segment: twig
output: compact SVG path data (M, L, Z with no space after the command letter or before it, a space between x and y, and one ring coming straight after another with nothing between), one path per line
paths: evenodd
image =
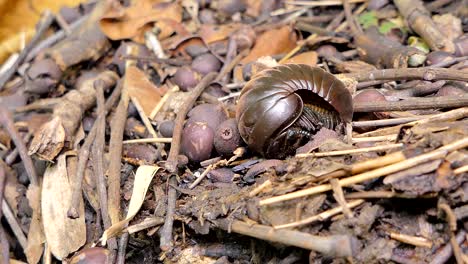
M342 206L338 206L338 207L333 208L313 216L303 219L299 221L281 225L274 226L275 231L276 230L280 229L291 228L305 225L310 224L317 221L323 221L333 216L342 212L343 211L343 207ZM354 200L348 203L345 205L349 208L347 209L353 208L363 203L365 201L361 199L357 199L359 200Z
M33 47L33 48L29 53L26 58L25 61L30 61L36 57L40 52L49 47L53 45L66 37L66 32L63 30L59 30L54 34L47 38L43 40ZM78 28L89 18L89 14L88 14L81 17L72 23L70 24L70 28L72 31Z
M285 3L293 5L298 5L311 7L326 6L333 6L342 5L342 1L338 0L334 0L316 1L300 1L294 0L296 1L284 1ZM349 0L349 3L360 3L365 2L368 0Z
M165 166L166 170L172 174L169 179L169 185L175 185L178 184L174 175L177 169L178 163L177 159L180 151L180 143L184 121L189 110L190 110L197 99L208 85L213 81L217 74L213 72L206 75L194 89L192 90L190 95L181 107L177 115L173 132L173 139L168 157ZM164 251L169 250L172 246L172 233L173 223L176 201L176 191L173 187L168 187L168 197L165 221L161 231L160 248Z
M135 139L127 140L123 141L123 144L127 144L142 143L170 143L172 142L172 138L161 138L157 137L155 138L151 138Z
M442 202L438 204L438 210L445 212L446 220L448 222L450 229L450 244L452 245L453 253L455 257L457 264L462 264L464 263L462 255L463 254L457 241L455 237L455 232L457 229L457 220L456 216L453 211L447 203L443 202Z
M382 102L374 102L370 101L366 102L360 102L354 105L354 112L367 112L390 111L396 111L417 110L424 109L447 108L451 108L467 106L468 104L468 94L457 96L444 96L436 97L414 98L400 101L392 102L388 101Z
M331 187L332 185L333 195L334 199L335 199L342 209L344 216L349 219L353 217L353 214L348 205L344 196L343 190L339 183L338 179L334 178L329 180Z
M379 136L371 137L353 138L352 139L352 143L368 142L372 142L389 141L394 141L396 140L398 135L396 134L390 134L392 135Z
M262 191L266 188L272 185L271 181L270 180L266 180L266 181L262 183L262 184L258 186L249 193L249 197L253 197L260 193Z
M368 199L383 198L387 199L392 198L408 199L423 198L433 198L437 196L437 194L417 195L408 194L404 193L398 193L391 191L365 191L363 192L359 192L349 193L344 196L348 199Z
M27 239L22 230L13 212L10 207L7 203L5 199L3 199L2 202L2 209L3 215L7 221L17 240L20 245L23 249L23 251L25 251L27 247Z
M468 115L468 107L464 107L445 112L440 114L436 114L431 116L430 117L415 121L405 124L405 126L412 126L434 122L444 122L450 120L455 120L467 117ZM403 125L397 125L397 126L380 129L365 133L355 136L358 137L377 136L390 134L394 134L399 132L402 126Z
M352 154L359 153L375 151L382 151L391 149L395 148L399 148L403 147L403 143L398 143L394 144L391 144L379 146L370 147L354 149L345 150L333 151L326 152L310 153L297 154L296 157L302 158L307 157L318 157L335 156Z
M248 54L249 50L244 50L240 53L227 64L225 64L214 81L215 82L221 81L225 75L231 71L239 62L240 60Z
M215 168L215 164L212 164L208 166L203 172L189 187L189 189L193 189L196 186L205 178L207 174Z
M165 218L155 217L151 217L153 218L148 218L144 220L140 223L129 226L126 229L126 233L127 231L130 235L131 234L150 228L151 228L155 226L163 224L165 220L163 219Z
M15 144L21 158L26 171L29 177L30 183L38 187L38 177L33 163L31 158L28 153L26 146L18 132L15 126L11 115L9 111L4 107L0 105L0 123L7 131L10 137Z
M117 256L117 264L125 264L126 250L129 237L129 233L123 233L119 240L119 244Z
M177 158L179 154L180 148L180 144L183 126L183 123L189 110L190 110L197 99L208 85L213 81L217 74L213 72L206 75L191 92L190 95L181 107L179 111L175 120L175 124L173 132L173 139L165 168L171 173L175 173L177 168Z
M0 225L0 243L1 247L0 251L2 256L1 257L2 263L9 263L9 243L2 225ZM4 191L6 183L6 175L4 167L0 165L0 201L4 201ZM0 209L0 218L1 220L3 214L2 209L1 207Z
M47 9L43 14L41 19L37 26L37 30L35 35L31 40L21 52L13 65L5 72L0 77L0 92L4 87L5 85L17 70L19 66L24 60L28 54L31 50L36 44L53 22L54 18L53 14Z
M106 123L105 114L105 105L103 91L103 85L99 80L95 86L96 90L97 102L97 110L99 117L96 121L97 125L97 129L94 143L92 148L93 158L93 167L95 176L97 179L97 190L101 212L101 216L104 224L104 228L107 229L112 225L111 220L108 213L108 199L105 180L104 175L105 171L104 170L103 153L105 142L105 127ZM113 238L108 241L109 242L108 246L112 253L117 249L117 244L115 238Z
M78 158L78 163L76 171L76 179L74 187L73 185L72 199L71 197L70 207L66 215L71 218L78 218L79 216L78 210L81 199L82 189L82 184L84 176L84 172L87 164L90 152L90 148L95 139L97 131L97 122L95 122L87 137L84 142L79 151ZM120 94L122 86L120 82L114 89L112 93L109 97L107 101L105 106L106 110L105 114L107 114L116 102ZM100 118L99 114L97 119ZM97 83L93 84L96 86Z
M377 70L366 72L359 72L347 74L343 74L342 76L355 79L358 82L380 80L415 80L419 79L428 81L443 80L451 80L468 81L468 73L460 70L447 69L443 68L437 68L421 67L419 68L410 68L388 69Z
M426 153L406 160L383 167L340 180L340 186L347 186L358 183L377 178L393 173L410 168L425 162L445 157L448 153L468 146L468 137L456 141L432 151ZM260 200L259 205L266 205L298 198L328 191L332 189L330 184L324 184L287 194Z
M460 167L454 170L453 172L455 175L463 173L468 171L468 165L467 165Z
M64 18L60 13L56 13L55 16L56 21L58 25L62 28L67 36L69 36L71 34L71 30L70 25L66 22Z
M427 239L423 237L420 237L403 234L399 233L391 232L389 234L392 239L411 245L418 247L424 247L431 248L432 246L432 242Z
M353 17L351 8L349 0L343 0L343 6L345 14L346 19L349 27L350 27L352 34L355 35L355 36L363 33L362 29L357 24L354 18Z
M388 119L375 120L363 121L358 121L352 122L353 127L367 127L382 126L397 125L419 120L427 118L433 116L431 115L425 115L423 116L407 117Z
M356 238L352 236L344 235L318 236L311 235L307 233L289 230L276 230L271 227L257 224L253 225L241 221L235 220L231 222L228 220L219 220L214 222L221 228L229 232L233 232L244 235L272 242L276 242L297 247L315 251L331 257L343 257L352 256L356 253L353 249L355 248Z
M149 119L153 120L158 112L160 111L163 106L170 96L171 95L175 92L178 91L178 88L174 87L165 93L164 95L158 103L151 112L149 116L148 115Z
M167 207L166 212L165 221L160 233L160 246L161 250L166 251L170 250L172 247L172 234L175 208L177 197L177 190L169 185L177 185L177 181L175 175L170 175L168 182L167 203Z
M430 264L442 264L447 262L452 255L453 253L452 241L451 241L445 245L442 249L437 251L437 253L433 256L431 261ZM465 230L460 230L457 234L455 238L457 244L462 244L465 239L465 237L467 234Z

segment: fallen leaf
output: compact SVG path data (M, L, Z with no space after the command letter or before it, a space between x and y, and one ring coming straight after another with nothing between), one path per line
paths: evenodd
M288 26L284 26L280 28L267 31L258 37L254 46L250 53L240 62L244 64L249 62L254 61L259 58L265 56L271 56L279 54L286 53L295 48L296 42L298 38L292 27Z
M43 246L45 238L44 237L43 223L41 221L41 191L40 187L31 184L27 192L27 196L29 204L33 211L30 227L28 233L28 242L27 246L25 250L25 254L29 263L34 264L38 263L40 260L44 249Z
M317 53L314 51L308 51L310 52L305 52L292 57L284 62L284 64L292 63L293 64L306 64L311 66L315 66L317 65L318 57Z
M167 89L162 88L158 88L148 79L147 75L136 67L130 67L126 70L125 79L126 86L130 97L134 97L138 99L146 115L149 116L151 112L158 103L163 95Z
M57 163L47 168L45 172L43 181L41 203L43 223L46 240L51 252L57 259L61 260L69 254L78 250L86 241L86 228L84 214L84 206L82 201L80 202L79 211L80 218L72 219L66 215L71 203L73 179L73 175L68 175L67 166L66 154L62 154L57 159Z
M181 22L183 9L178 2L170 3L160 3L149 0L141 0L139 1L132 1L133 4L126 9L115 1L108 8L100 22L100 26L105 35L113 40L130 39L140 43L144 43L144 33L149 30L151 30L156 23L160 32L158 36L160 40L169 37L174 31L174 22Z
M240 24L232 24L216 25L204 24L200 27L199 34L205 42L209 44L215 42L227 39L231 34L240 28Z
M127 215L125 219L113 225L106 230L104 232L100 240L103 246L106 244L107 240L122 232L128 222L137 214L141 207L143 203L148 189L154 176L158 171L161 167L144 165L138 168L136 172L134 185L133 186L132 196L129 205Z

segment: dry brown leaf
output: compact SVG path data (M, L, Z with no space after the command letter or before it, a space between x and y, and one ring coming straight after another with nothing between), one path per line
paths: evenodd
M284 64L292 63L293 64L306 64L311 66L315 66L317 65L318 57L317 53L314 51L309 51L297 55L285 61Z
M271 30L264 33L258 37L254 46L249 55L244 58L241 62L246 63L253 61L261 57L266 56L271 56L279 54L286 53L295 48L298 37L291 26L285 26L278 29Z
M68 175L67 167L66 154L62 154L57 159L57 163L47 168L44 174L41 203L44 231L48 245L53 255L60 260L79 249L86 241L86 228L84 216L84 209L83 202L80 203L79 212L80 217L75 219L67 218L67 212L70 206L72 194L73 175Z
M126 71L125 80L126 86L128 90L129 96L137 98L141 105L146 115L149 116L151 112L158 103L163 95L167 89L165 88L157 88L147 77L144 73L136 67L129 67Z
M29 204L33 211L30 227L28 233L28 244L25 250L25 254L27 258L28 263L35 264L39 262L42 255L44 249L43 246L45 240L43 228L43 224L41 220L41 188L31 184L27 192L27 196Z
M241 25L239 24L233 24L215 25L205 24L200 27L199 34L205 42L209 44L215 42L227 39L232 33L239 29Z
M32 2L29 0L0 0L0 64L11 54L20 50L24 46L24 42L29 40L34 35L36 23L39 21L41 13L47 9L55 13L62 7L65 6L71 7L76 6L80 3L85 2L84 0L37 0Z
M152 28L156 22L160 30L159 39L163 39L171 35L174 31L174 22L181 22L183 10L179 3L158 3L161 1L142 0L138 1L133 1L133 4L126 9L115 1L108 8L100 22L101 30L110 38L114 40L127 39L131 39L140 43L144 43L144 33Z
M105 231L100 239L100 240L104 246L108 239L120 233L125 227L128 222L137 214L141 207L143 203L148 189L154 176L158 171L161 167L144 165L138 168L135 175L135 179L133 187L132 196L129 205L127 215L125 219L113 225L106 230Z

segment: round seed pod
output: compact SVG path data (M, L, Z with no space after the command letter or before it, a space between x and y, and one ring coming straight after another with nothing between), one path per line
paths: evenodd
M188 91L195 87L199 82L201 78L199 73L195 72L195 71L188 67L180 67L176 72L173 78L174 83L180 87L182 91Z
M108 258L110 253L107 249L99 247L93 247L91 248L87 248L82 250L70 260L70 264L102 264L107 263Z
M221 62L217 57L210 53L206 53L199 56L194 59L192 63L192 69L199 73L203 75L205 75L211 72L218 72L221 67Z
M175 124L176 123L172 120L164 120L159 124L158 129L162 136L165 137L172 137Z
M196 122L189 122L185 126L182 133L181 148L183 154L188 157L191 162L199 162L208 159L211 155L213 147L214 132L206 123Z
M443 51L433 51L427 55L426 62L427 65L432 65L444 62L445 61L451 60L455 57L453 55L447 52Z
M236 120L232 118L225 121L219 125L215 133L214 141L214 145L216 150L219 154L224 156L228 156L232 155L234 150L241 146L242 140L239 133Z
M226 113L221 105L211 104L200 104L192 109L187 115L189 117L189 121L194 122L199 122L206 123L214 132L221 123L227 119Z

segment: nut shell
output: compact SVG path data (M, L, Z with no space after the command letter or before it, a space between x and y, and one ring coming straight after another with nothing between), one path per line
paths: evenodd
M239 133L236 120L233 118L227 120L220 124L215 134L214 141L214 145L216 150L219 154L224 156L228 156L232 155L234 150L238 148L241 144L242 140Z
M183 154L186 155L191 162L199 162L208 159L211 155L213 147L214 132L206 123L196 122L188 122L185 126L183 130L182 135L181 146Z
M221 105L211 104L200 104L195 107L188 113L189 121L194 122L199 122L206 123L214 132L221 123L227 119L226 113Z

